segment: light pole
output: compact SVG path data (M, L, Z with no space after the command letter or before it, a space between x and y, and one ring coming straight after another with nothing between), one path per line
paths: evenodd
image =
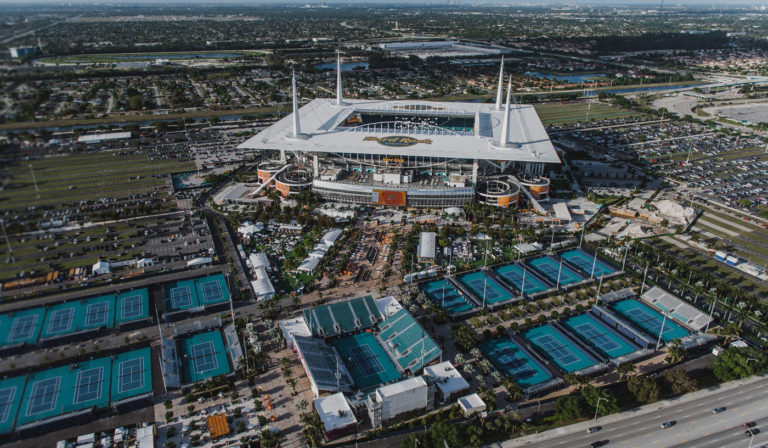
M649 264L648 262L644 271L643 279L640 292L641 296L644 291L645 283L646 283L647 273L649 268Z
M553 250L555 227L553 223L552 225L552 232L550 246L549 253L552 254Z
M665 325L666 320L669 313L669 310L668 310L664 312L664 315L661 327L659 331L659 334L656 346L656 350L659 350Z
M596 420L598 414L599 406L601 400L607 400L607 398L602 397L598 397L598 400L596 404L596 408L595 415L593 419L594 420Z

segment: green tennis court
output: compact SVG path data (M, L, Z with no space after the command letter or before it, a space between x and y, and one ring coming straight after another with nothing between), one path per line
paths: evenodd
M52 306L47 311L41 334L41 339L45 339L85 330L102 327L109 328L114 327L114 296L109 295L91 298L86 300L67 302Z
M182 367L184 378L187 383L193 383L201 380L220 375L230 373L230 368L226 352L221 334L218 330L198 334L187 338L183 338L180 343L180 350L183 358Z
M665 343L688 335L688 331L678 325L668 317L665 322L662 314L633 299L629 299L614 304L613 308L626 318L648 332L652 337L657 338L662 328L662 322L664 322L663 326L662 339Z
M456 290L447 280L443 279L422 285L421 288L425 294L432 302L436 303L449 314L465 312L477 308L474 304L463 297Z
M581 370L594 365L598 362L584 351L566 339L548 324L540 327L534 328L524 333L524 338L531 342L542 354L552 359L560 368L569 373Z
M0 434L8 433L13 429L14 421L21 403L25 384L25 377L21 376L2 380L0 380Z
M498 339L482 343L479 347L486 357L504 373L513 377L516 383L524 388L539 384L552 379L552 375L541 365L536 361L513 341L508 339L504 340Z
M621 336L588 313L569 318L564 322L566 326L595 348L610 358L614 358L626 355L637 350Z
M115 322L118 326L124 323L148 318L150 316L149 303L149 296L147 288L136 289L138 290L125 291L116 295L115 318Z
M339 354L341 360L347 367L357 386L361 390L368 390L378 385L400 379L401 375L393 363L371 333L363 332L338 339L333 343Z
M45 309L41 307L37 308L18 311L0 315L0 345L5 346L14 345L24 343L29 344L33 344L37 342L45 317Z
M199 307L199 301L194 280L183 280L183 281L164 283L165 298L164 299L166 312L174 312Z
M108 406L109 400L109 384L111 369L110 359L105 357L35 373L29 376L16 423L19 425L94 406L99 408Z
M529 264L540 273L547 277L553 284L563 286L568 284L577 282L583 279L582 277L570 269L566 266L562 266L553 256L545 256L528 261Z
M150 352L149 347L124 353L114 356L112 360L111 399L113 402L134 396L144 394L152 391L151 363Z
M492 278L481 271L478 271L466 274L459 277L459 281L468 288L482 301L485 295L485 303L490 304L498 303L512 299L513 295Z
M198 296L200 305L209 305L230 300L230 297L225 278L223 274L217 274L209 276L196 279L195 280L197 296Z

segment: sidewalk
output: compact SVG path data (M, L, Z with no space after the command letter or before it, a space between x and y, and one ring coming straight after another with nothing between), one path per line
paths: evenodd
M604 426L646 414L666 408L688 403L707 396L715 392L721 392L736 389L766 379L766 376L754 376L746 379L729 382L716 387L704 389L667 400L664 400L633 409L602 417L596 420L589 420L549 430L543 432L492 444L487 447L500 448L509 448L522 446L529 443L540 442L568 434L582 433L590 426Z

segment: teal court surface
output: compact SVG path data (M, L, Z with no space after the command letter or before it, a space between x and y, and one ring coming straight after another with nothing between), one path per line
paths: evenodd
M450 314L465 312L476 308L472 303L460 295L452 285L446 279L425 283L421 287L428 299L438 304L444 310Z
M149 296L146 288L113 294L56 304L48 308L40 307L12 312L0 315L0 346L10 346L24 343L35 344L40 340L62 336L76 332L100 328L109 328L149 317Z
M479 348L494 365L504 373L512 376L517 384L524 388L536 385L552 379L550 373L514 342L508 339L497 339L488 341L480 344Z
M227 287L226 280L223 274L216 274L209 276L195 279L196 290L200 305L210 305L227 301L230 299L229 291Z
M151 359L149 347L139 350L115 355L112 360L111 402L114 402L138 395L144 394L152 391Z
M512 299L514 296L491 277L486 275L483 271L477 271L471 273L465 274L458 277L459 281L468 288L482 301L484 300L486 304L493 304L506 301Z
M182 367L185 383L191 383L230 372L230 368L222 337L220 331L215 330L208 332L202 333L181 339L180 346L180 352L183 358L182 363Z
M661 314L642 303L633 299L629 299L613 304L613 309L626 318L643 329L656 339L662 329L662 322L664 322L664 327L662 333L662 341L667 342L689 335L689 332L674 322L671 318L667 318L665 322Z
M540 352L554 361L565 372L570 373L590 367L597 364L597 360L594 359L581 349L567 340L548 324L530 330L524 333L524 338L531 342Z
M599 277L602 275L608 275L617 271L610 266L604 263L598 257L582 249L574 249L560 254L561 258L577 267L580 270L588 277Z
M545 256L527 261L531 266L551 281L553 285L557 285L559 280L559 285L562 286L577 282L583 279L581 276L570 269L566 266L560 264L553 256Z
M150 354L149 347L108 357L83 361L73 364L0 381L0 434L12 431L14 427L93 407L98 408L105 408L116 401L142 394L152 392ZM141 388L137 386L137 379L140 375Z
M579 336L593 347L606 356L610 358L615 358L623 356L636 351L634 347L615 331L605 325L590 314L583 314L566 319L564 324L574 333Z
M523 267L517 263L497 267L495 270L498 275L505 279L520 291L524 289L523 293L530 294L544 291L548 288Z
M165 297L164 298L166 312L173 312L185 310L198 307L199 303L196 287L194 280L182 280L184 281L171 282L164 284Z
M114 325L114 296L102 296L80 301L74 301L55 305L49 308L47 312L41 335L41 340L53 337L94 328L105 327L111 329Z
M41 307L26 310L18 311L6 314L0 315L0 345L5 346L15 345L23 343L32 344L36 343L39 337L45 317L45 309Z
M369 390L379 385L400 379L401 375L393 363L373 335L367 332L363 332L340 338L333 343L342 361L348 369L359 389L364 391Z
M148 289L141 289L123 292L118 294L116 298L116 304L115 323L118 325L132 321L149 318L150 314Z

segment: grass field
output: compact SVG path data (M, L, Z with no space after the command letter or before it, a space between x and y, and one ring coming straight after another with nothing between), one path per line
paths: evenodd
M584 122L587 118L587 113L590 120L600 120L626 118L639 115L632 111L608 104L600 103L565 103L563 104L539 104L535 105L536 110L544 125L546 126L551 125L566 124L578 122Z
M110 197L119 198L135 193L152 191L165 186L168 180L164 178L154 177L180 171L194 170L194 162L173 160L150 160L146 155L140 154L121 155L111 152L92 153L58 156L7 165L4 174L10 174L10 179L4 182L3 189L0 193L0 208L7 210L46 205L59 206L82 200ZM39 189L39 199L32 178L32 169Z

